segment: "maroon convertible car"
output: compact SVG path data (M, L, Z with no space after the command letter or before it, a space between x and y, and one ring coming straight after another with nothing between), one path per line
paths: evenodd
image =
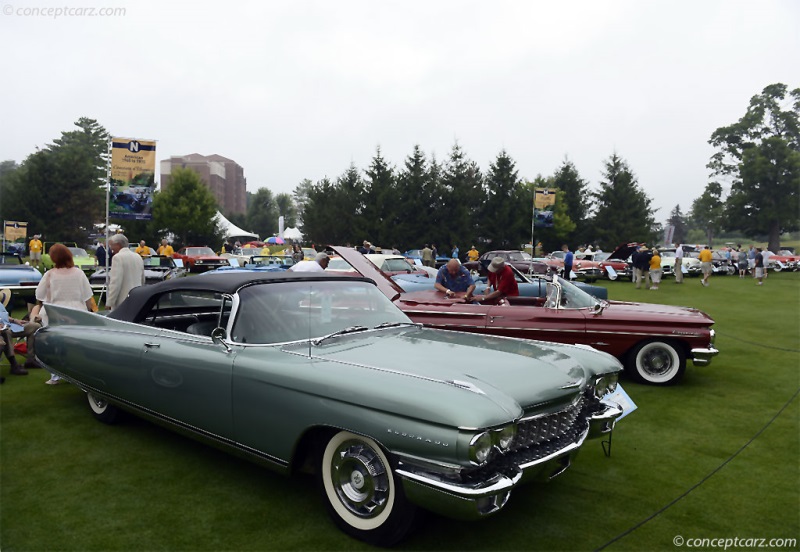
M361 274L375 280L380 290L413 320L430 327L589 346L616 356L625 366L627 374L638 381L658 385L673 384L684 374L687 359L692 360L695 366L707 366L718 352L713 345L715 333L711 327L714 322L707 314L692 308L652 304L597 300L570 283L556 276L547 285L547 297L511 297L496 305L466 303L461 299L449 299L439 291L406 292L358 252L350 248L334 247L335 251Z

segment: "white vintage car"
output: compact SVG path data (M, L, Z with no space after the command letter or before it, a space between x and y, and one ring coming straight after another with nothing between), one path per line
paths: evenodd
M675 255L675 249L658 249L661 257L661 265L664 276L674 275ZM690 256L685 251L682 263L682 270L684 274L695 275L701 274L701 263L698 258Z

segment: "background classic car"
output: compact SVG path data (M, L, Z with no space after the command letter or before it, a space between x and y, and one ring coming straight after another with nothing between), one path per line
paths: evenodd
M484 253L480 256L477 261L468 261L463 263L466 268L482 276L486 276L487 272L487 268L492 259L497 256L502 257L506 263L512 266L522 273L541 274L546 274L549 272L548 265L541 261L533 259L527 252L516 250L495 250Z
M35 302L34 296L36 288L42 277L42 273L28 263L24 262L21 256L15 253L3 252L0 255L0 289L3 289L9 297L17 298L26 297L29 302Z
M224 266L229 266L228 259L217 255L210 247L202 246L189 246L182 248L174 254L174 259L181 259L189 272L202 272L215 269Z
M128 298L108 316L48 305L50 325L36 333L36 355L46 368L85 390L92 414L103 423L115 423L124 409L287 473L312 468L332 520L346 533L371 543L386 545L399 541L409 530L419 506L457 519L478 519L501 510L515 486L530 478L552 478L566 470L585 440L610 431L623 410L605 398L615 387L620 365L613 357L590 349L485 336L482 340L456 333L427 329L413 323L367 279L325 274L227 272L133 288Z
M77 246L75 242L53 242L44 244L44 251L42 255L41 262L44 271L48 270L54 267L54 263L50 257L49 252L50 247L56 243L63 243L72 253L74 265L86 273L91 274L97 267L97 262L96 258L88 254L86 250Z
M187 272L181 259L175 259L165 256L152 255L154 256L143 257L145 280L145 284L152 284L171 279L186 276ZM88 279L92 285L104 285L106 282L106 268L104 267L95 271Z
M656 385L675 384L685 372L687 358L698 366L707 366L718 352L713 345L715 333L711 328L714 322L708 315L696 309L663 305L597 300L571 283L557 277L547 284L547 297L512 297L497 305L464 303L463 299L449 299L439 291L405 292L396 282L377 271L357 253L336 247L336 251L362 275L374 278L380 289L390 298L413 320L431 327L521 338L588 345L616 356L625 365L627 373L635 380Z

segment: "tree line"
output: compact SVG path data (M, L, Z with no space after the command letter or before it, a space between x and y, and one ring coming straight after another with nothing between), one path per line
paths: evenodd
M309 244L356 244L365 239L383 247L412 248L435 242L444 251L456 244L464 250L474 243L481 249L513 248L530 241L534 188L543 187L559 190L551 228L536 228L532 239L548 249L592 243L606 249L628 241L659 242L664 228L656 222L652 202L625 159L615 151L604 161L600 180L593 189L567 157L549 176L538 175L531 181L519 178L514 159L503 149L484 172L456 142L443 162L425 154L418 144L397 168L377 150L368 167L362 170L352 164L339 177L300 181L292 194L273 194L266 186L249 195L246 215L223 213L232 223L266 237L278 233L278 216L284 215L286 227L299 226ZM666 222L675 228L674 242L685 242L688 236L700 232L709 239L722 232L739 231L748 236L768 235L769 247L778 251L780 235L800 228L800 89L789 90L785 84L772 84L753 97L741 120L713 131L709 141L716 150L708 165L712 177L686 214L676 205ZM81 117L75 124L77 129L60 133L61 137L28 156L21 164L9 160L0 163L0 214L6 220L28 221L31 232L43 234L47 241L88 241L96 223L104 221L108 132L95 120ZM219 244L223 236L212 220L218 206L209 189L192 170L177 170L167 191L154 194L152 221L120 221L131 240L144 239L153 245L169 234L182 244Z

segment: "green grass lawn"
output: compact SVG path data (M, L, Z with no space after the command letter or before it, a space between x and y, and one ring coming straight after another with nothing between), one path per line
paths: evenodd
M613 299L695 306L714 317L720 355L707 367L689 367L680 385L658 388L621 381L639 408L616 426L611 457L605 457L599 441L589 442L567 473L547 484L531 484L516 489L503 512L479 523L462 523L427 514L414 534L397 548L405 550L677 550L673 538L800 538L800 273L771 274L762 288L751 279L714 276L706 289L693 277L680 286L667 279L658 291L635 290L629 282L605 282ZM204 550L362 550L371 548L344 535L327 519L322 501L311 477L286 478L135 418L114 428L93 420L82 392L70 385L46 386L47 373L35 369L28 377L8 376L0 391L0 549L17 551ZM1 372L7 376L9 366L4 359Z

